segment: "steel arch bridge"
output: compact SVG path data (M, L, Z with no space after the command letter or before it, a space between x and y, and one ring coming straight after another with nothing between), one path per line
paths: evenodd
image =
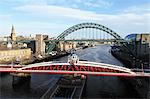
M66 30L57 37L58 40L64 39L64 37L68 36L70 34L75 31L86 28L91 28L100 30L105 32L109 34L115 38L116 39L122 39L117 33L107 27L104 26L96 23L80 23L82 24L78 24L71 27Z
M62 41L75 42L89 41L92 42L125 42L125 41L120 35L109 28L105 26L95 23L90 23L86 22L88 23L81 23L73 26L67 29L63 32L55 39L50 41L51 40L45 41L46 43L46 52L51 52L56 46L56 44L54 43ZM65 38L69 36L69 35L73 36L71 38L73 39L67 39ZM81 31L81 32L77 33L75 33L79 31ZM84 33L85 32L86 36L85 38ZM82 31L80 30L84 30L86 31ZM70 35L73 34L75 35ZM106 36L107 34L107 38ZM90 29L92 30L89 30ZM104 33L101 33L102 32ZM75 38L72 38L73 37ZM79 37L81 38L78 38ZM49 43L50 42L52 43Z

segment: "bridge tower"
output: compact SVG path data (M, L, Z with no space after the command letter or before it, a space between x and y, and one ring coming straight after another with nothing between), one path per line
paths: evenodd
M37 58L39 55L42 56L45 54L45 43L43 39L44 39L43 35L39 34L37 34L36 37L36 54Z

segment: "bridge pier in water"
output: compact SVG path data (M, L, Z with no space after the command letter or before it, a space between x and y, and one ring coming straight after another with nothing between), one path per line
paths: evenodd
M31 75L30 74L22 73L17 73L19 74L15 73L11 73L10 75L12 75L12 85L14 89L17 88L21 88L22 86L22 85L26 87L26 88L30 88Z

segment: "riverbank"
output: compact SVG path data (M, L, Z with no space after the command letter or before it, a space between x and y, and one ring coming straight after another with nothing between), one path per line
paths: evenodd
M64 52L60 52L62 53L59 53L55 55L49 55L43 58L36 59L34 60L30 60L26 62L25 62L21 64L25 64L24 65L37 63L44 62L52 61L54 59L60 58L66 56L70 54L71 53Z
M136 91L137 95L140 95L138 97L145 99L149 99L150 97L150 78L145 78L141 77L143 78L139 77L136 77L132 78L122 78L120 79L127 83L132 85L133 87ZM111 50L111 54L117 59L124 64L125 67L129 68L133 68L132 63L133 65L133 60L128 57L125 56L125 54L121 53Z

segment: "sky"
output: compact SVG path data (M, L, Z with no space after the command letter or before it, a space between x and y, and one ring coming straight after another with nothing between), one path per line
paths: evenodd
M121 36L124 37L129 34L136 33L150 33L150 0L0 0L0 36L6 36L10 35L11 30L11 26L14 25L16 29L17 36L21 35L26 36L38 34L45 34L50 36L51 37L56 37L68 28L74 25L85 22L92 22L100 24L105 26L111 29L116 32Z

